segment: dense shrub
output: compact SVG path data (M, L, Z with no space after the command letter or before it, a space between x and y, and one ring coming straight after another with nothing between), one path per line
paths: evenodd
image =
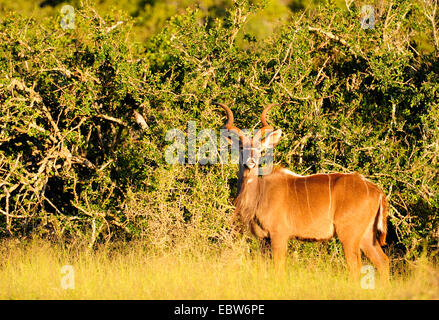
M273 102L282 103L269 114L273 125L283 130L285 136L275 152L277 162L301 174L320 172L359 172L380 185L389 197L391 207L390 220L396 235L394 241L408 248L419 248L423 243L433 249L438 240L438 171L439 137L438 82L439 68L436 51L422 54L417 50L416 35L429 33L432 27L428 19L417 19L426 9L403 0L391 5L372 29L362 30L357 7L343 10L328 4L306 14L298 13L266 39L256 39L244 29L247 20L262 9L241 0L220 19L207 20L202 12L194 9L172 17L161 31L141 45L130 41L130 31L135 20L117 11L103 18L91 7L77 8L75 30L63 30L52 17L41 21L13 15L4 16L0 25L0 101L1 105L0 144L0 231L2 235L38 233L62 237L89 239L90 243L122 237L147 239L151 244L168 246L183 238L222 245L230 232L230 216L233 210L232 200L236 187L237 165L166 164L164 153L167 146L166 132L173 128L188 132L188 121L196 121L197 129L220 129L224 120L222 112L211 101L223 102L232 106L238 126L251 129L257 122L263 105ZM141 114L147 125L135 119Z

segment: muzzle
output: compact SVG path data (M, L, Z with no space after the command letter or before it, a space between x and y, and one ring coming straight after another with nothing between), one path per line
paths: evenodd
M250 169L254 168L257 164L257 158L253 155L259 155L260 152L259 149L255 148L250 148L243 151L246 152L246 151L250 153L249 157L247 159L244 164L247 167Z

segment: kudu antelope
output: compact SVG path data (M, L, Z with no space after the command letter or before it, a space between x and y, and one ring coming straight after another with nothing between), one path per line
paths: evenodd
M261 239L267 238L271 239L272 255L276 269L283 269L289 239L318 240L328 240L336 234L342 243L349 270L352 276L357 280L360 273L361 261L361 249L377 268L384 282L388 282L389 268L389 260L381 248L385 244L388 203L385 195L376 185L357 173L337 173L300 176L284 168L277 168L269 174L259 177L259 164L262 150L276 146L281 136L281 130L275 130L266 122L266 114L274 105L266 106L261 115L262 128L258 130L252 139L244 135L243 131L234 125L233 113L229 107L220 103L215 103L225 110L228 118L225 128L238 135L240 146L238 192L235 215L240 217L254 235Z

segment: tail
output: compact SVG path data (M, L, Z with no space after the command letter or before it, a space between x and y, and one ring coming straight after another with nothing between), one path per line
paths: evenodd
M387 224L388 202L386 196L382 193L380 197L379 210L378 209L377 222L377 229L379 232L379 236L378 240L380 245L382 246L386 245L387 228Z

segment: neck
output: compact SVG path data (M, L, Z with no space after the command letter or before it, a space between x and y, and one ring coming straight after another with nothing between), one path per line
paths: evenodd
M258 175L258 168L256 165L254 168L250 169L246 168L242 165L243 166L240 165L239 175L238 180L238 192L237 197L244 189L248 189L248 187L254 187L257 185L259 173Z

